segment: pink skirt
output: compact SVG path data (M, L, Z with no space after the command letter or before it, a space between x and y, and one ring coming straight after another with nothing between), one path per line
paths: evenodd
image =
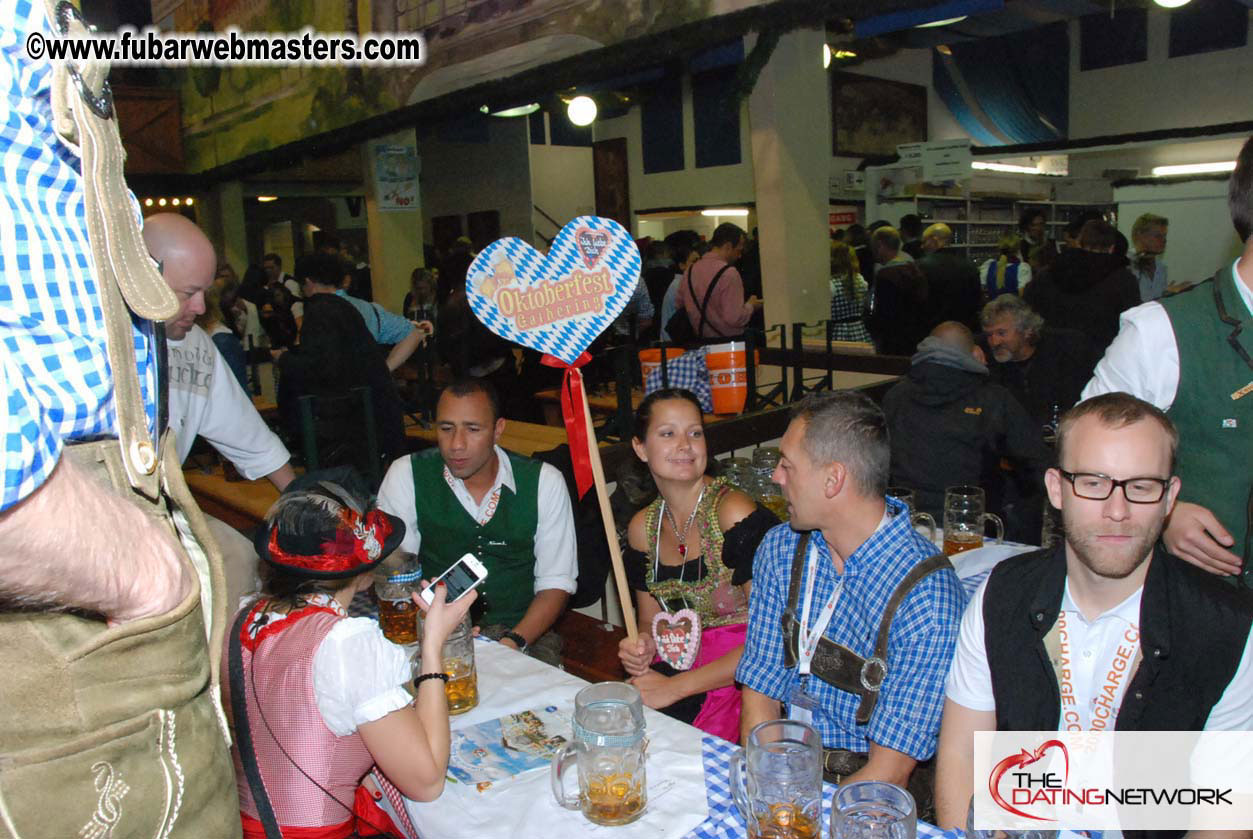
M741 691L737 685L733 684L709 691L693 723L698 729L732 742L738 742L740 737ZM701 634L700 646L693 665L694 670L715 660L736 647L745 644L747 628L746 622L703 630Z

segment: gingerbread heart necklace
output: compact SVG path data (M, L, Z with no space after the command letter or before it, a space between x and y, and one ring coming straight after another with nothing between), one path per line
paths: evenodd
M651 628L659 658L677 670L687 670L692 667L698 653L701 635L701 621L698 613L688 606L687 599L683 596L684 608L674 612L667 611L665 602L661 600L662 609L653 618ZM661 502L662 518L669 522L675 535L679 554L682 561L678 583L682 587L687 569L687 540L703 499L705 489L703 486L696 503L685 524L684 530L680 533L676 520L663 498ZM657 581L660 567L660 526L655 547L653 577Z

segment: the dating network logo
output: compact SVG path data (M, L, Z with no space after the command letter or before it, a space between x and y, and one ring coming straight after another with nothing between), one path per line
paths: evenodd
M1061 740L1049 740L1042 743L1033 751L1022 749L1020 753L1010 755L996 764L989 777L989 791L994 802L1010 813L1025 818L1043 821L1054 821L1055 819L1021 810L1017 805L1028 806L1044 803L1055 805L1057 792L1065 793L1069 777L1069 751ZM1031 773L1027 768L1041 761L1051 749L1059 749L1065 766L1060 776L1054 772ZM1007 802L1002 792L1002 781L1007 774L1011 777L1006 787L1011 797Z

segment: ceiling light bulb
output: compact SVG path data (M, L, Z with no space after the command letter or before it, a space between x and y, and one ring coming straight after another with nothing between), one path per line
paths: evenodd
M159 198L157 204L158 202L158 206L162 207L166 206L167 202L168 201L164 198Z
M144 205L151 208L154 204L154 200L150 197L144 200Z
M1040 174L1038 168L1019 165L990 162L976 161L971 163L972 169L1013 173L1020 174Z
M263 203L273 202L273 201L277 200L277 196L269 195L260 195L256 197L256 201Z
M1178 8L1187 4L1191 0L1154 0L1155 3L1160 6L1166 8Z
M824 43L822 48L823 64L824 69L829 68L832 58L832 50L828 44Z
M597 117L597 104L591 97L581 95L573 98L567 106L567 116L573 124L581 127L590 125Z
M747 217L750 211L746 208L719 208L717 209L705 209L701 211L702 216L715 217L721 216L732 217Z
M193 204L193 198L191 197L187 197L184 202L186 206L192 206Z
M176 207L181 205L181 199L179 198L173 198L171 204Z
M541 107L539 103L531 103L529 104L506 108L492 112L487 104L480 107L480 112L496 117L513 117L526 116L538 111Z
M836 59L851 59L857 57L857 53L854 50L840 49L833 54Z

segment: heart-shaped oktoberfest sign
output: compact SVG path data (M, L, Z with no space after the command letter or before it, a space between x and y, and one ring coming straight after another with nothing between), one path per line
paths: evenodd
M641 263L639 251L629 233L614 220L592 216L580 216L562 227L546 256L521 239L511 237L498 240L480 251L467 272L467 296L472 311L491 331L509 341L573 363L628 305L638 281Z

